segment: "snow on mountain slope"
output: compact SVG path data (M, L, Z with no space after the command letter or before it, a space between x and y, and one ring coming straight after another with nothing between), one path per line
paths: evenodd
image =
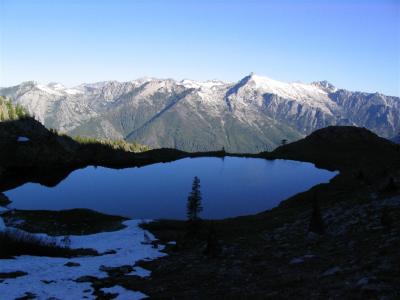
M213 88L229 84L230 83L218 80L214 80L204 81L204 82L186 79L183 80L179 82L179 83L188 88L203 89L213 89Z
M297 100L318 99L328 99L327 95L328 93L317 86L309 84L298 83L296 82L292 83L288 83L275 80L269 78L251 74L249 80L253 82L255 86L255 88L267 93L275 94L283 98L295 99Z
M0 94L8 97L27 108L29 112L47 126L75 134L89 135L98 137L139 139L139 142L155 147L177 147L187 151L206 150L214 150L223 146L230 151L243 151L252 152L264 150L279 145L281 139L295 140L319 128L331 125L352 125L363 126L385 137L393 137L400 129L400 98L377 94L354 92L338 89L325 80L308 84L296 82L287 83L254 74L250 74L236 83L232 83L215 80L201 82L187 79L180 81L170 79L142 78L126 82L110 81L82 84L72 88L68 88L58 83L52 83L45 85L34 82L26 82L14 87L0 88Z
M313 84L307 84L295 82L293 83L288 83L279 81L265 77L253 74L253 73L244 78L242 84L247 87L246 91L250 96L253 90L260 94L272 94L284 99L293 100L303 105L305 105L319 109L328 114L332 114L333 110L337 109L337 104L329 99L329 94L325 89L320 86ZM260 103L262 105L262 99Z

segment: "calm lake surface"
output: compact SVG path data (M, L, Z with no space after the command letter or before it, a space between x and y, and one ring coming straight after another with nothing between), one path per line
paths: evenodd
M56 210L78 208L87 208L110 214L121 215L134 218L172 218L185 219L187 197L190 191L194 176L198 176L201 181L202 202L204 209L201 215L204 218L217 219L257 213L275 207L282 201L293 195L306 190L317 184L327 182L338 173L316 168L313 164L286 160L276 160L270 161L262 159L230 157L220 158L203 157L205 158L187 158L168 163L159 163L139 168L113 169L98 167L89 167L75 171L55 187L50 188L34 183L29 183L4 193L13 201L10 207L21 209L43 209Z

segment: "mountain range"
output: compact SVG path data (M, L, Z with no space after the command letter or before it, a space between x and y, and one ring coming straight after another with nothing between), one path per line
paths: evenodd
M198 151L219 150L224 147L229 152L258 152L272 149L281 144L282 140L295 141L318 129L332 125L352 125L367 128L383 137L390 138L396 137L400 130L400 98L376 93L354 92L337 88L325 80L307 84L298 82L287 83L260 76L253 73L234 83L216 80L204 81L143 78L126 82L109 81L79 85L72 88L68 88L59 83L41 84L33 81L25 82L12 87L0 88L0 94L9 98L15 104L19 104L44 125L72 135L93 137L105 139L124 139L147 145L154 148L163 147L175 148L187 151Z

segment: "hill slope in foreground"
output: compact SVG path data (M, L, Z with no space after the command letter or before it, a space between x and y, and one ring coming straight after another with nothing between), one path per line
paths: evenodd
M379 298L396 299L400 297L400 255L397 250L400 245L400 147L362 128L346 127L329 127L315 132L303 140L281 147L270 153L260 153L260 157L293 159L313 162L322 167L341 171L329 184L321 184L304 193L299 194L285 201L277 208L257 215L212 222L217 243L210 238L209 222L205 222L203 229L203 239L196 242L186 242L184 224L171 221L163 221L146 226L163 241L178 240L177 246L169 251L170 255L157 261L144 263L143 266L153 270L151 280L132 282L122 278L116 281L132 287L140 287L146 293L154 297L202 299L234 298L269 299L375 299ZM323 234L315 234L316 205L320 213ZM204 255L210 248L213 243L214 255Z
M89 277L85 280L96 290L117 284L127 289L138 290L155 298L215 299L228 298L284 299L293 298L319 299L330 298L361 299L398 299L400 295L400 256L398 250L400 246L400 146L381 138L365 129L352 127L329 127L315 132L303 140L280 147L272 152L266 152L251 156L269 159L283 158L310 161L320 167L341 171L330 183L316 186L285 201L275 209L255 215L218 221L203 221L196 235L188 239L186 222L168 220L155 222L145 225L163 244L175 240L177 245L170 245L165 249L169 255L154 261L142 261L139 265L153 271L150 278L119 274L111 274L106 278ZM175 150L162 149L139 153L126 153L110 149L88 147L64 141L65 137L54 137L54 143L43 143L32 133L30 144L15 143L15 136L21 134L19 124L7 123L15 129L14 139L3 137L0 161L2 172L2 191L10 174L18 174L28 164L32 177L39 181L55 171L50 167L69 169L87 164L100 164L114 166L142 165L160 161L166 161L194 155L230 155L223 152L191 154ZM49 160L41 159L37 148L52 154ZM24 160L22 153L31 158ZM316 218L319 223L316 230Z

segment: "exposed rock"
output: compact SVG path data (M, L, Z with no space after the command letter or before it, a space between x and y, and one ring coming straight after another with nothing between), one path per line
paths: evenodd
M92 282L97 280L97 278L93 276L82 276L78 278L75 281L79 283L84 282Z
M0 206L5 206L11 203L11 202L8 198L8 197L4 195L4 194L0 192ZM0 171L0 175L1 177L1 173Z
M293 264L299 264L304 263L304 259L302 258L295 258L293 259L288 263Z
M107 273L111 276L119 276L130 273L134 270L132 266L127 265L116 267L108 267L103 265L99 268L101 272L102 271Z
M332 268L327 270L321 275L322 277L335 275L343 271L342 270L340 267L334 267Z
M369 279L368 277L364 277L360 279L359 279L357 283L357 286L363 286L369 283Z
M16 278L19 277L27 275L28 273L21 271L14 271L16 272L0 273L0 279Z
M78 267L81 265L79 263L73 262L68 262L64 264L64 266L71 267Z

